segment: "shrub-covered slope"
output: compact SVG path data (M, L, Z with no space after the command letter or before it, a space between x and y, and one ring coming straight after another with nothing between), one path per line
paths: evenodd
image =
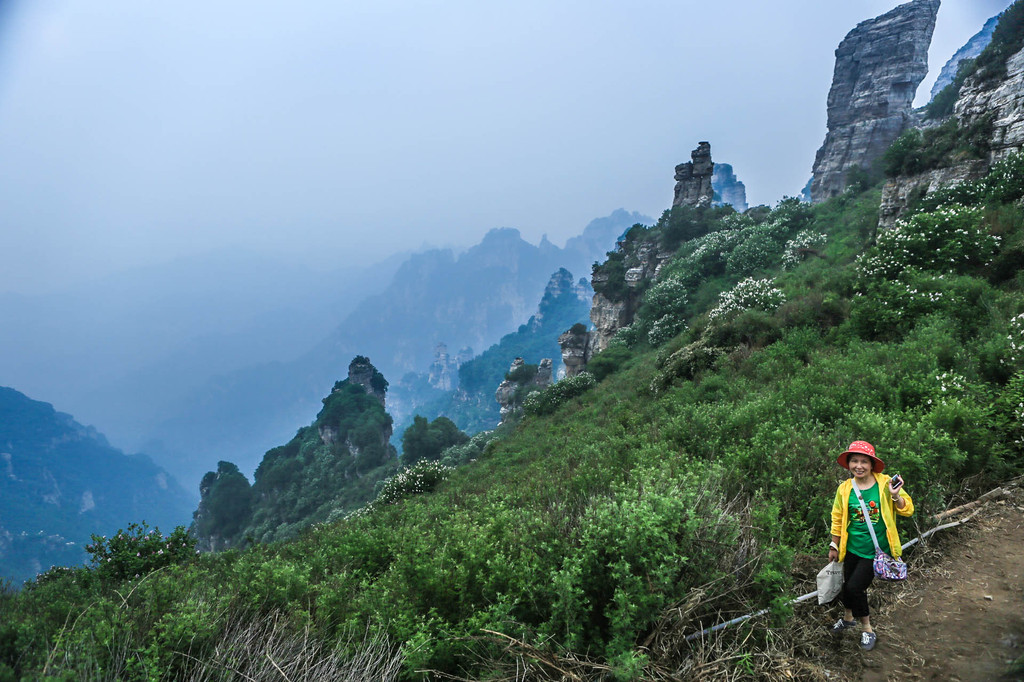
M186 679L197 669L216 670L241 618L274 626L349 660L368 647L355 643L367 633L403 659L402 678L513 678L519 665L529 665L537 679L558 679L557 665L627 679L701 679L700 646L685 643L685 635L727 617L770 606L773 625L786 627L796 555L824 556L831 496L841 475L834 456L854 438L870 440L893 470L903 474L919 511L902 524L904 536L928 525L928 515L1022 469L1024 380L1024 160L1018 155L999 165L983 180L931 195L891 231L875 236L879 191L849 192L813 208L787 199L775 208L666 215L650 228L634 228L627 242L661 244L673 252L656 281L642 285L635 320L590 365L601 377L549 388L517 426L455 469L424 462L384 485L381 497L361 513L310 528L294 541L196 557L124 584L87 569L43 578L17 596L0 600L0 669L21 675L115 671L125 679ZM714 665L737 678L750 668L778 638L761 626L730 631L722 641L732 649ZM806 678L822 677L820 651L798 651ZM276 662L303 664L297 655Z

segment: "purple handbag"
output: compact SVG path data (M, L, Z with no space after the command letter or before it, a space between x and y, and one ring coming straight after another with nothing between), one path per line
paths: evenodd
M880 580L897 581L907 579L907 564L900 559L892 557L880 548L868 511L860 491L854 481L852 487L856 494L870 535L873 541L876 551L876 555L873 562L874 573Z

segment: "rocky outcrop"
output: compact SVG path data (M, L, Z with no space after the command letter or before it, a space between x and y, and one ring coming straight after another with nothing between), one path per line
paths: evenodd
M348 369L348 381L363 386L367 393L375 396L380 401L381 407L385 406L385 400L387 384L383 377L370 362L369 358L362 356L356 356L351 362Z
M954 109L955 115L962 127L969 127L986 118L991 118L991 131L988 142L990 153L988 161L993 164L1012 153L1024 150L1024 49L1008 58L1006 77L992 83L977 77L968 78L962 87Z
M590 358L588 351L588 332L584 324L578 324L559 336L558 340L566 377L572 377L584 371Z
M522 400L527 394L536 390L541 390L551 385L553 377L553 364L550 358L542 359L534 371L528 366L521 357L516 357L511 365L506 378L499 386L496 392L495 397L500 407L501 421L504 422L522 407Z
M976 34L948 60L941 70L939 75L930 92L930 96L934 99L944 88L953 82L960 64L967 59L974 59L991 43L992 35L999 20L998 14L987 21L981 31Z
M889 180L884 186L881 200L878 229L883 230L891 228L915 196L927 195L941 188L980 178L988 171L988 163L978 160L971 160L952 167L939 169L911 176L902 176Z
M726 163L715 163L712 178L712 185L715 196L714 205L729 205L741 213L748 209L746 195L745 184L738 180L731 165Z
M832 86L828 96L828 133L815 159L811 192L812 201L819 202L838 195L845 187L848 173L857 167L870 168L913 121L912 104L918 86L927 74L927 57L940 0L913 0L873 19L859 23L838 46Z
M694 206L703 207L711 205L713 198L712 180L714 164L711 158L711 147L709 142L703 141L691 153L691 161L675 166L675 173L676 184L672 206Z
M986 120L990 131L986 145L989 150L987 159L959 161L947 167L912 176L902 176L890 179L883 188L878 229L891 228L913 198L929 194L941 188L980 178L987 173L991 165L1012 153L1024 151L1024 49L1008 58L1006 76L1000 80L989 81L976 77L968 78L962 87L953 112L961 127L972 127Z

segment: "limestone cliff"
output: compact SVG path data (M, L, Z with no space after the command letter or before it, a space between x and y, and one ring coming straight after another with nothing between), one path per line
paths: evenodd
M703 141L691 153L691 161L675 166L675 178L676 182L672 206L710 206L713 199L712 179L714 164L711 158L711 147L709 142Z
M970 127L984 118L991 118L991 132L987 143L990 151L988 162L993 164L1012 153L1024 150L1024 49L1009 57L1006 63L1006 76L991 82L980 74L967 80L962 87L954 109L955 115L962 127Z
M445 391L452 391L458 385L458 369L465 362L469 361L474 355L471 348L467 347L461 349L457 355L449 354L446 343L439 343L435 348L435 357L429 369L428 376L428 384L434 388Z
M912 103L918 86L927 74L927 56L941 0L913 0L873 19L860 23L846 36L837 49L833 81L828 97L828 130L824 143L816 154L811 192L812 201L819 202L839 194L845 187L847 175L854 168L872 166L893 142L912 122Z
M387 382L381 374L370 362L369 358L362 356L356 356L350 363L348 370L348 379L351 383L361 385L368 394L372 395L378 399L382 407L384 407L387 387Z

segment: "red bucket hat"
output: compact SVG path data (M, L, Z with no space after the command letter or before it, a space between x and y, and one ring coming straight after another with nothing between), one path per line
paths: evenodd
M869 457L872 461L872 471L876 473L882 472L885 467L885 463L876 456L874 447L869 443L865 441L855 441L848 446L850 447L838 457L837 463L844 468L849 468L848 461L850 455L855 454L860 454Z

